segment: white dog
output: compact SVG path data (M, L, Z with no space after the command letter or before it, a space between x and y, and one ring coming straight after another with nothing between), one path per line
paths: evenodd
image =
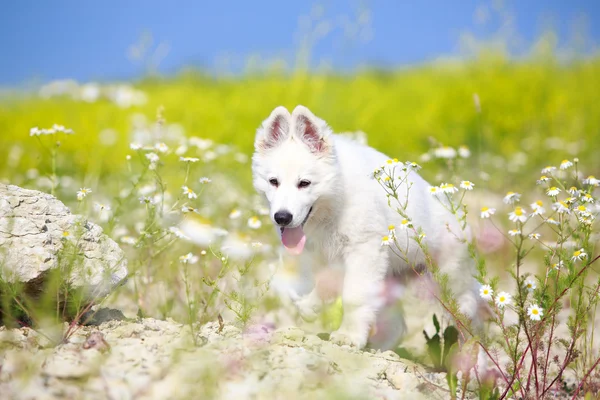
M396 273L415 276L414 269L427 265L425 254L414 240L398 240L399 244L410 259L403 260L392 252L392 246L382 246L382 237L388 234L389 225L401 226L402 217L388 205L386 193L373 176L374 170L384 165L389 158L380 152L341 136L335 135L324 121L316 117L305 107L297 106L291 114L283 107L277 107L257 130L253 160L254 185L259 192L264 194L270 205L270 214L280 233L282 243L289 253L300 256L300 265L315 272L321 267L343 267L344 272L342 292L343 316L340 328L331 334L331 341L363 348L369 339L369 334L376 323L382 303L380 299L386 277ZM457 238L463 234L456 219L429 191L430 185L412 170L397 193L408 194L408 206L406 211L414 227L422 229L426 236L424 240L429 254L444 273L448 275L450 287L457 297L463 313L474 319L478 307L477 284L473 277L474 265L468 254L466 245ZM294 300L302 316L309 319L316 315L323 303L316 288L308 294ZM388 343L377 347L392 347ZM389 140L403 140L400 136Z

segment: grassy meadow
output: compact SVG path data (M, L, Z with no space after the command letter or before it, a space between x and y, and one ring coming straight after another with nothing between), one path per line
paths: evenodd
M434 185L450 181L458 188L462 180L472 181L476 188L463 199L471 207L468 218L478 239L476 246L487 263L487 273L478 277L496 291L515 290L515 313L523 317L529 301L521 290L526 278L536 279L538 289L531 294L542 308L553 310L553 300L570 284L566 297L590 291L590 300L571 300L572 308L581 302L577 335L582 338L595 318L594 292L597 296L598 265L582 276L570 254L581 246L591 260L597 253L598 229L593 220L584 231L575 221L570 229L540 224L541 239L524 260L522 246L536 224L508 220L514 206L501 202L509 190L522 194L522 207L534 219L529 204L542 198L549 216L558 217L551 204L561 202L572 185L598 199L598 190L584 180L590 175L600 176L600 56L563 63L554 58L527 58L517 62L490 55L467 61L440 62L393 71L367 70L345 75L318 72L270 73L214 78L192 70L169 78L150 77L118 86L107 83L84 85L58 81L38 92L8 92L0 101L0 178L2 182L53 193L68 206L98 224L127 252L131 276L128 283L103 302L132 316L143 315L174 319L191 324L215 320L220 316L243 324L276 312L281 305L271 289L270 277L274 274L278 243L267 212L252 188L250 165L255 130L274 107L302 104L327 121L336 132L365 132L368 144L397 159L415 161L423 167L420 172ZM580 381L599 355L584 343L579 357L566 363ZM518 342L506 341L509 365L515 366L528 350ZM75 133L30 134L32 128L49 129L56 123ZM493 226L480 218L480 207L496 208ZM510 284L513 268L523 263L530 273ZM536 184L546 166L558 167L546 175L560 183ZM562 278L549 274L558 259L568 265ZM461 150L458 156L444 156L443 146ZM561 188L558 196L546 195L549 185ZM564 159L577 164L563 171L559 166ZM560 252L553 251L545 239L560 243ZM490 345L503 349L504 341L489 340ZM521 230L516 237L507 235L509 228ZM42 316L29 309L33 322ZM550 327L538 334L547 338ZM81 188L92 190L78 197ZM524 387L511 386L515 393ZM488 234L495 227L501 233ZM561 247L570 240L573 247Z

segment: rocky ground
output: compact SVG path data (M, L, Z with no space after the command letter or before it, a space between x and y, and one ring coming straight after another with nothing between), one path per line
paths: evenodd
M216 322L196 327L193 334L190 325L148 318L133 321L111 320L96 326L81 327L64 343L54 347L47 336L51 333L40 333L28 328L12 329L0 328L0 398L5 399L131 399L186 399L190 398L255 399L349 398L412 399L444 399L449 397L444 374L431 373L391 352L362 351L336 345L296 328L274 329L264 325L250 326L244 329Z

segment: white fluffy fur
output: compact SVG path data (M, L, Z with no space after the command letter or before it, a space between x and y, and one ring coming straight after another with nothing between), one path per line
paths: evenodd
M389 157L373 149L332 133L326 123L316 117L306 107L298 106L291 115L284 107L277 107L257 131L253 162L254 186L268 199L272 219L275 212L285 209L293 214L292 228L301 224L312 206L312 211L304 226L307 240L300 262L306 269L315 271L322 267L342 266L345 272L342 291L344 314L341 327L330 336L334 342L362 347L366 345L371 328L375 325L378 316L382 317L387 314L380 311L382 303L379 299L386 276L397 273L414 276L406 263L392 253L389 247L380 244L390 224L400 225L402 218L388 206L385 193L373 177L373 171L384 164ZM415 227L420 227L426 235L426 243L430 253L443 272L449 275L450 284L466 316L475 317L478 304L477 286L473 277L473 264L468 255L466 247L453 235L461 232L456 220L428 191L430 185L415 172L411 172L408 181L412 183L409 193L408 213ZM314 317L322 302L314 290L295 301L302 315L308 318ZM425 265L425 256L413 240L398 240L409 253L413 265ZM316 129L318 136L304 137L307 119ZM283 126L288 129L273 140L272 127L277 119L277 130ZM297 183L303 179L311 181L310 186L298 190ZM392 342L374 344L378 347L392 347ZM280 184L277 188L268 182L275 177ZM399 335L403 329L400 318L396 324ZM406 188L401 188L398 193L406 193Z

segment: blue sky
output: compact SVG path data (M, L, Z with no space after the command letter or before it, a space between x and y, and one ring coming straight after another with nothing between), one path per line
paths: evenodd
M169 74L190 65L218 72L229 69L239 72L250 55L260 55L262 60L280 56L292 64L303 37L309 30L301 16L312 16L311 27L316 27L318 21L326 21L318 28L329 32L312 49L312 66L324 60L333 67L345 70L367 65L389 68L430 61L442 56L460 54L460 35L469 31L479 38L488 37L511 21L511 31L518 32L521 45L529 43L546 27L553 26L563 44L567 43L574 28L585 29L588 49L600 42L600 1L564 0L504 1L500 13L492 6L499 1L417 1L389 0L261 1L158 1L150 0L62 1L21 0L4 3L0 15L0 85L10 86L72 77L80 81L126 79L142 76L149 65L157 64L157 72ZM143 42L142 38L149 35L146 63L131 58L131 46ZM159 64L147 60L160 60ZM362 23L357 25L360 14Z

